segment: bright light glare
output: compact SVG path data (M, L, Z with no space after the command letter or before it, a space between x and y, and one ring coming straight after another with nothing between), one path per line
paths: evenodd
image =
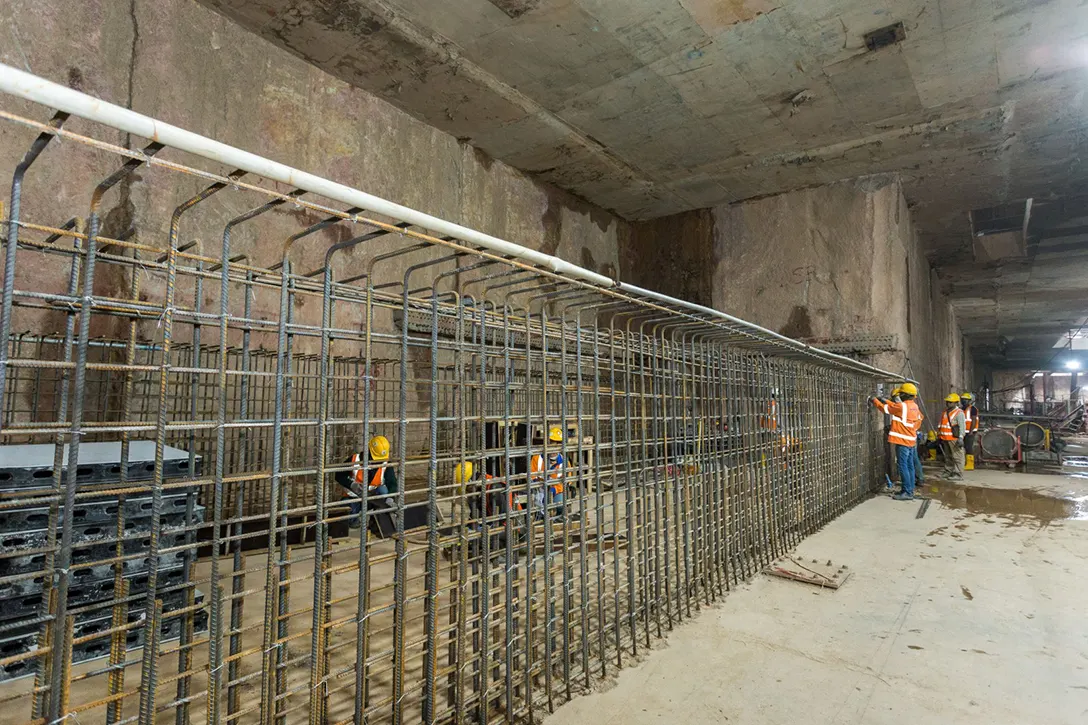
M1070 359L1066 361L1065 365L1066 369L1071 370L1080 370L1080 364L1079 360Z

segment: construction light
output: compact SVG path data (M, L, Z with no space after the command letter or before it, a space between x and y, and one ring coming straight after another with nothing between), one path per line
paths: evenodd
M1070 359L1065 362L1065 367L1069 370L1080 370L1080 364L1079 360L1074 359Z

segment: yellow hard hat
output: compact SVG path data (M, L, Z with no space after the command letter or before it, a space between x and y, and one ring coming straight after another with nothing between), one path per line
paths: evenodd
M893 397L898 396L902 392L902 388L897 386L892 390L891 394Z
M910 382L906 382L900 387L900 391L905 394L908 394L914 396L918 396L918 389L915 384Z
M552 426L549 431L549 440L555 442L562 442L563 438L562 432L561 428L557 426Z
M956 403L960 402L960 396L955 393L951 393L944 398L946 403Z
M371 438L369 445L370 459L377 461L383 461L388 460L390 451L390 441L384 436L378 435Z
M961 399L962 400L969 401L973 400L973 396L971 392L965 392L960 395Z
M464 483L472 478L474 469L472 463L466 461L465 463L457 465L454 470L454 479L456 484L460 484Z

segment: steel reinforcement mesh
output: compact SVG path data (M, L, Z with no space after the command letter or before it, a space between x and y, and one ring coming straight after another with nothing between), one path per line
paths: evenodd
M4 215L4 280L0 356L1 520L10 536L0 551L0 597L22 593L20 616L0 601L0 723L291 723L514 722L551 709L625 665L673 628L868 495L883 470L880 422L865 402L879 375L689 308L571 279L471 244L211 164L159 144L122 148L109 128L25 105L20 116L3 111L3 139L25 139L26 158L3 158L12 196ZM357 485L352 496L336 479L353 473L352 453L370 477L369 438L381 434L389 439L397 491L381 494ZM113 467L90 473L90 450L114 451ZM532 472L537 454L550 463L543 474Z

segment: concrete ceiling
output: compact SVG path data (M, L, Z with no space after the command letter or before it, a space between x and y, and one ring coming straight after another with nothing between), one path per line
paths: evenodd
M1016 250L1007 264L991 259L979 270L976 254L968 212L1014 200L1051 200L1088 192L1088 100L1088 0L200 0L287 50L505 161L634 221L879 172L900 172L926 251L955 300L965 330L978 350L997 364L1010 364L1008 341L1054 331L1088 313L1088 287L1052 252ZM870 51L865 34L902 21L906 38L894 45Z

